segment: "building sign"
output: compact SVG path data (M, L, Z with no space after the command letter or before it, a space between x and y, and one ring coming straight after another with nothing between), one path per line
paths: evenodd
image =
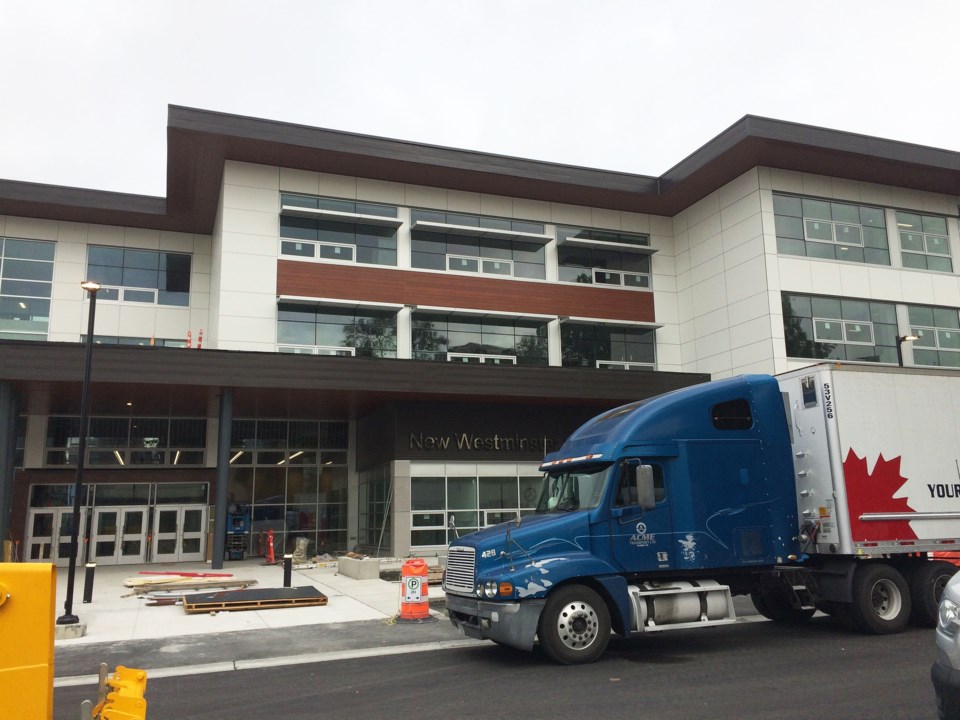
M408 449L414 451L449 451L466 452L475 451L512 453L521 452L534 452L542 455L555 451L561 446L563 439L544 436L529 437L524 435L478 434L465 432L449 434L427 434L420 432L410 432Z

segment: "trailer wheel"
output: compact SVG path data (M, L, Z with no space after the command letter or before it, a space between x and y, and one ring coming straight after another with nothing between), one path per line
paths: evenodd
M608 607L598 593L584 585L571 585L560 588L549 596L538 625L538 637L545 652L553 660L562 664L577 664L593 662L605 651L610 638L611 627Z
M910 587L912 606L911 622L916 625L923 627L935 627L937 623L939 603L945 586L952 576L957 572L958 568L950 563L942 561L928 561L919 565L913 573L910 582Z
M853 580L853 600L851 610L861 630L874 634L894 634L902 631L906 626L911 614L911 599L909 589L901 574L891 566L882 564L866 564L857 568Z

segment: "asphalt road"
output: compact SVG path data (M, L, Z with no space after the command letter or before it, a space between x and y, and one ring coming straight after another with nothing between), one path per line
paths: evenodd
M683 720L731 718L854 720L913 720L936 717L929 671L935 655L933 631L916 629L890 637L866 636L839 629L828 618L817 618L801 628L766 622L648 635L628 642L614 638L605 656L592 665L565 667L553 664L539 651L530 654L490 645L470 648L148 680L148 720L338 719L445 720L504 718L629 718L633 720ZM80 701L91 696L90 688L64 687L55 689L55 719L75 720Z

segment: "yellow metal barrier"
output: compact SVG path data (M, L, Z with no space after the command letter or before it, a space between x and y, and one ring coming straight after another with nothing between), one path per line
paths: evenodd
M113 675L108 677L105 671L105 665L101 665L100 702L93 710L92 717L98 720L144 720L146 716L147 703L144 696L148 674L143 670L117 666ZM107 686L114 689L106 693Z
M51 720L53 716L53 682L55 603L55 565L43 563L0 563L0 666L0 707L6 711L14 711L18 720Z

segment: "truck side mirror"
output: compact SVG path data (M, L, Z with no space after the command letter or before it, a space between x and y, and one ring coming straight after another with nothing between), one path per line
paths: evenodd
M649 465L639 465L635 467L635 477L637 492L638 504L643 510L653 509L656 503L655 492L653 467Z

